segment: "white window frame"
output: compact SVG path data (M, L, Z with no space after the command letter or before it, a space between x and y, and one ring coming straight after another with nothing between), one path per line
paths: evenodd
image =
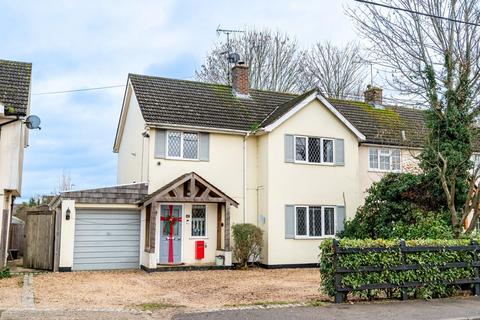
M333 138L321 137L312 136L296 135L294 137L294 162L297 163L316 165L335 165L335 139ZM311 138L320 139L320 162L311 162L307 159L309 159L309 139ZM297 160L297 151L296 153L297 147L297 138L301 138L305 139L306 143L305 148L306 146L306 155L305 160ZM332 162L324 162L323 159L324 154L323 145L324 140L332 141L332 150L333 154L332 155Z
M190 238L193 239L208 239L208 206L205 204L199 203L195 203L191 205L191 219L190 234ZM192 234L193 222L193 208L194 204L196 206L204 206L205 208L205 235L203 236L195 236Z
M326 205L299 205L294 207L294 223L295 239L321 239L334 238L336 237L337 223L336 221L337 217L337 213L336 206ZM309 213L310 207L321 207L321 228L322 236L309 236L310 228ZM306 208L306 229L307 235L297 235L297 208ZM332 208L334 212L334 235L325 235L325 208Z
M402 171L402 158L401 149L397 148L385 147L380 147L371 146L373 147L368 147L367 159L368 163L368 167L369 171L380 172L396 172L398 173ZM386 154L381 154L382 149L383 150L388 150L389 152L388 156L389 158L389 165L390 169L380 169L380 160L381 156L386 156ZM398 169L393 169L392 166L392 154L394 150L398 150L399 154L399 162L400 168ZM370 152L373 148L377 150L377 163L378 167L376 168L372 167L371 164L372 164L370 160Z
M199 132L186 131L168 130L166 133L166 157L167 159L178 160L195 161L199 161L200 145L200 136ZM185 158L183 152L184 154L183 146L184 148L184 135L187 134L196 134L197 136L197 157L195 158ZM176 157L177 156L170 156L169 153L169 135L172 133L180 133L180 156Z

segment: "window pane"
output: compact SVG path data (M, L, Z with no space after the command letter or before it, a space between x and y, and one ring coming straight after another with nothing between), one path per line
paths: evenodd
M296 210L296 235L302 236L306 236L307 234L307 225L306 227L307 221L306 223L307 218L306 213L306 207L297 207Z
M309 235L312 236L322 236L321 215L321 207L309 207Z
M168 132L168 156L173 157L180 157L181 155L181 133L179 132Z
M399 171L401 170L400 155L400 150L398 149L392 149L391 152L391 170L395 171Z
M321 161L321 139L319 138L310 138L309 136L308 143L308 154L309 162L316 163L320 163Z
M335 219L334 214L334 208L329 207L325 207L327 208L324 208L324 235L333 235L335 234L334 227L334 223Z
M378 149L376 148L369 148L369 167L373 169L378 169Z
M196 133L184 133L183 138L183 157L187 159L197 159L198 157L198 134Z
M296 144L295 142L296 148L296 154L295 159L299 161L306 161L306 138L304 137L296 137Z
M379 164L379 168L382 170L391 170L390 161L390 150L388 149L383 148L381 149L380 150L380 158L379 156L380 161Z
M323 162L332 163L333 163L333 144L334 146L333 140L329 140L325 139L323 141Z
M202 237L206 235L206 209L204 205L193 205L192 208L192 230L191 232L192 236L196 236L197 237L202 236Z

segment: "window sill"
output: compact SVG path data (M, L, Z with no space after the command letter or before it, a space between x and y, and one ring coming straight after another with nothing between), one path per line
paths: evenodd
M189 236L189 240L209 240L209 237L203 236L205 237L195 237L191 236L190 238Z
M309 162L295 161L292 163L297 164L307 165L320 166L326 166L330 167L332 166L336 166L335 163L321 163Z
M387 170L377 169L373 169L369 168L368 171L368 172L383 173L400 173L403 171L399 170Z
M330 235L332 236L320 236L316 237L302 236L295 236L294 240L320 240L331 239L335 238L335 235Z

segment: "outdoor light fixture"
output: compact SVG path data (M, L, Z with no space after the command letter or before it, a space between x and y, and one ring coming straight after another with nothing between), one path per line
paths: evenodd
M70 220L70 216L71 212L69 208L67 208L66 213L66 220Z

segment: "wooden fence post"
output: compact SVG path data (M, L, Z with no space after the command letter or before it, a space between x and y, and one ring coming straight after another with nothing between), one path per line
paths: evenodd
M406 251L404 249L406 248L406 244L405 240L401 239L400 242L400 250L402 257L402 264L405 266L407 263L406 255ZM401 289L402 294L401 295L401 299L404 301L408 300L408 288L404 286Z
M341 275L337 270L338 258L339 244L337 239L333 239L333 253L334 257L333 262L333 266L335 273L334 279L335 293L335 303L342 303L346 301L346 295L344 292L338 291L340 290L342 286L342 282Z
M471 244L474 246L473 253L473 259L474 263L478 263L479 259L478 260L479 248L477 240L473 240L472 238ZM473 292L475 296L480 296L480 283L476 282L474 285ZM478 281L479 277L479 266L477 265L475 266L474 267L474 275L476 279L474 280Z

